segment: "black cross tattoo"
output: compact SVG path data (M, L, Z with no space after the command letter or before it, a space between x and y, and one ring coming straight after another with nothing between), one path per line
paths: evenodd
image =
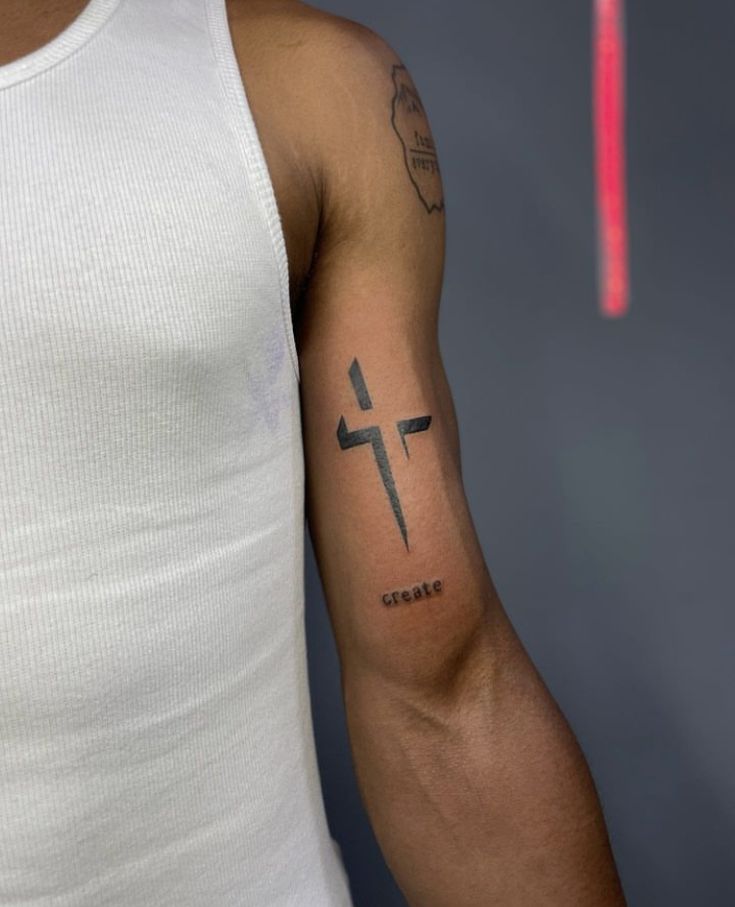
M376 425L350 431L347 428L344 416L341 416L337 430L337 437L342 450L370 443L372 447L381 478L390 502L393 513L400 530L406 549L409 550L407 529L380 427ZM373 405L358 361L355 357L349 369L349 375L359 406L363 411L372 409ZM431 416L427 415L398 421L396 425L406 456L409 457L406 435L427 430L431 423Z

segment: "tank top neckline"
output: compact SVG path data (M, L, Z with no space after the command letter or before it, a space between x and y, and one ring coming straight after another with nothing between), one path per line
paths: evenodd
M60 32L48 42L35 50L0 67L0 91L13 85L31 78L47 70L71 56L92 38L105 24L123 0L88 0L87 4L77 16Z

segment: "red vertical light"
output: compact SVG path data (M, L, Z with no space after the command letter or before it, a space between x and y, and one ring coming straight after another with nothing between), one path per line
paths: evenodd
M625 148L625 59L624 0L595 0L593 54L594 66L593 87L598 248L599 301L601 315L608 317L620 317L627 314L629 303L628 229L627 224Z

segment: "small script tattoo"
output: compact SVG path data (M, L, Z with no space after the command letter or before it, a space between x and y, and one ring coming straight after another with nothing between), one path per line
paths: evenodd
M342 451L355 447L367 444L371 445L380 476L391 505L394 517L402 536L405 547L409 550L407 528L381 429L377 424L349 431L347 427L345 417L341 416L337 429L337 437ZM359 362L355 357L349 369L348 373L358 404L363 411L372 410L373 404ZM396 426L407 458L409 453L406 439L408 434L426 431L431 423L431 415L427 415L396 421Z
M397 64L392 67L392 79L395 91L392 102L391 123L402 145L406 169L420 199L428 213L441 212L444 208L441 178L436 150L431 134L427 117L415 86L405 66Z
M384 605L389 606L397 605L406 602L411 602L428 598L441 593L443 587L441 579L434 579L436 580L419 583L402 589L383 593L381 599Z

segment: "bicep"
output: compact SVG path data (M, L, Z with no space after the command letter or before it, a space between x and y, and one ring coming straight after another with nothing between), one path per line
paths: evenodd
M387 65L384 85L372 95L382 98L384 123L380 124L378 106L369 109L372 128L366 149L373 163L356 172L351 186L349 167L338 167L320 247L304 304L304 323L299 339L304 437L307 471L307 515L344 671L375 671L400 682L429 678L455 656L478 623L488 580L462 487L454 409L439 350L437 320L444 256L444 213L430 201L441 197L441 181L437 168L417 187L407 164L405 145L396 132L396 94L403 92L406 122L397 127L426 149L433 144L425 116L405 71Z
M309 353L301 358L304 439L307 470L307 515L341 655L354 660L353 666L392 672L403 657L406 669L430 672L446 658L455 641L459 646L477 616L479 575L483 569L461 482L454 412L436 341L419 324L386 318L384 323L371 312L348 320L313 339ZM348 295L367 312L371 298L352 289ZM384 303L393 297L384 288Z

